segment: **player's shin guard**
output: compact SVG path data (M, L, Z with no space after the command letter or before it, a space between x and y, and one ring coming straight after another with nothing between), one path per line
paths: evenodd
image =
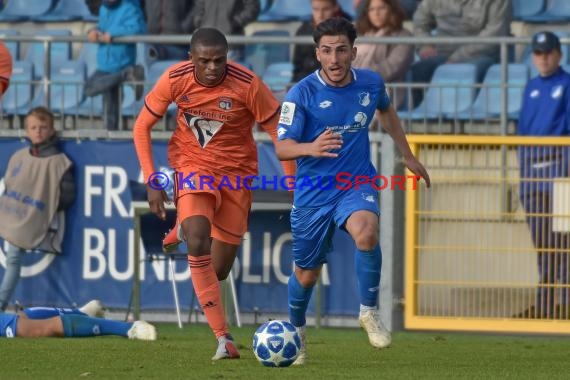
M300 284L294 272L292 273L288 282L288 305L290 322L296 327L300 327L306 325L306 312L312 293L313 287L305 288Z
M212 263L210 255L198 256L192 256L188 255L188 260L190 268L192 281L196 295L210 327L217 338L228 333L223 306L221 302L221 294L220 285Z
M127 336L128 331L132 325L132 323L90 317L82 315L72 314L64 314L60 316L63 326L65 337L89 337L103 335L110 335Z
M377 305L378 295L380 283L380 277L382 260L380 248L378 244L370 251L362 251L357 249L355 255L355 265L358 282L360 301L361 305L376 307Z

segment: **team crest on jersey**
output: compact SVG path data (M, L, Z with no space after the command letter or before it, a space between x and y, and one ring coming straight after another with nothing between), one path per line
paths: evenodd
M227 111L231 109L232 107L232 99L222 97L224 98L219 98L219 108L220 108Z
M192 131L201 147L205 148L206 146L217 132L221 129L224 123L217 120L207 119L199 116L195 116L185 112L183 114L188 126Z
M562 96L563 92L563 86L561 85L557 85L552 89L551 96L554 99L560 98Z
M359 99L359 104L365 107L369 105L370 103L370 93L368 92L363 92L358 95Z

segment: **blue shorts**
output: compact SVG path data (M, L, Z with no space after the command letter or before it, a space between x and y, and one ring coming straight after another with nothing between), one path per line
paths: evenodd
M295 263L299 268L306 269L318 268L327 261L326 256L332 249L332 240L335 230L335 226L345 229L345 224L349 217L356 211L367 210L379 215L378 193L371 185L361 186L358 190L354 189L346 190L336 202L316 208L293 208L291 214L291 226L293 241L293 255Z
M0 337L12 338L16 336L17 326L17 321L19 317L17 314L8 314L0 313Z

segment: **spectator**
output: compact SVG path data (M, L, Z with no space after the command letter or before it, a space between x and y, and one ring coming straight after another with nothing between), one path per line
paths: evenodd
M404 20L411 20L421 0L398 0L399 5L400 5L404 12ZM357 17L358 18L366 7L365 5L365 1L361 0L353 0L353 7L356 11Z
M72 162L58 149L58 140L54 126L53 114L45 107L38 107L31 110L25 118L25 133L31 143L30 148L24 148L14 153L8 163L4 179L6 191L0 198L0 236L7 242L5 274L0 285L0 312L5 310L20 278L22 256L26 250L37 250L54 253L61 253L61 243L63 239L65 218L64 211L74 202L76 195L76 187L72 170Z
M296 32L296 36L312 36L315 26L327 19L334 17L343 17L351 21L351 16L344 12L336 0L311 0L312 14L312 19L302 23ZM293 72L292 82L298 82L306 76L312 73L320 67L320 63L316 59L314 44L297 44L294 49L293 62L294 67Z
M520 186L520 199L527 215L526 219L538 257L539 285L535 304L518 316L525 318L569 318L567 293L568 281L568 261L569 233L556 231L553 227L552 206L553 178L569 176L569 147L531 146L519 148L520 176L522 180ZM533 63L540 74L528 82L524 91L518 126L518 134L525 136L570 136L570 75L560 65L562 56L559 38L553 32L538 32L532 39ZM560 297L555 305L555 287L561 287Z
M6 46L4 42L0 41L0 97L5 93L9 86L9 83L12 72L12 64L13 66L12 58L10 52Z
M195 6L193 12L193 24L194 28L211 27L218 29L225 35L244 35L246 25L256 20L260 12L260 0L195 0ZM244 45L233 45L229 48L228 58L237 61L243 61L244 57Z
M102 0L97 26L88 32L88 41L99 43L97 55L97 69L88 79L85 86L85 95L92 97L103 93L103 99L105 126L108 130L117 130L119 126L119 108L121 104L121 84L126 81L135 83L135 95L137 100L143 96L144 67L135 64L136 56L136 44L118 44L112 42L113 38L123 36L147 33L142 10L137 0Z
M60 308L38 307L28 308L17 314L8 314L0 313L0 337L12 338L67 337L89 337L113 335L126 337L139 340L156 340L156 328L145 321L126 322L103 319L99 312L102 312L100 300L93 300L80 309L74 308Z
M380 74L386 83L399 82L404 82L406 74L414 59L413 45L405 44L369 44L357 43L357 53L356 58L353 62L353 67L368 68ZM410 32L403 27L404 12L400 5L398 0L365 0L363 3L366 11L360 14L356 22L356 29L359 35L369 37L400 36L411 36ZM403 104L405 92L403 89L392 89L392 103L397 110Z
M471 37L475 39L481 37L508 36L510 32L510 26L512 15L511 0L423 0L419 5L413 17L414 29L414 35L418 37L427 37L435 34L439 37ZM412 82L429 83L436 68L440 65L446 63L471 63L477 66L478 81L482 80L487 69L492 64L498 62L499 56L499 45L487 44L443 44L439 45L423 45L419 48L418 53L420 60L411 66ZM416 105L423 99L423 90L413 90L414 104Z
M149 34L154 35L183 35L191 34L193 30L192 10L193 0L153 0L145 2L145 12ZM158 43L153 45L151 51L155 58L162 60L186 60L188 56L188 49L187 44L174 44Z

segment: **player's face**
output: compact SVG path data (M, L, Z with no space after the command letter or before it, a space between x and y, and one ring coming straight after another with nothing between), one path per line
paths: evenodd
M538 71L541 76L548 76L556 72L560 64L561 58L561 53L555 49L547 53L537 51L533 53L533 62Z
M40 119L33 115L29 115L26 120L26 134L32 143L33 144L40 144L46 141L55 134L55 130L52 126L48 125L48 122Z
M198 81L202 84L208 86L214 86L221 82L225 74L227 59L227 49L223 46L211 46L197 45L191 49L190 58L193 62L195 66L195 74Z
M334 16L338 9L338 5L333 2L335 1L329 0L313 0L311 4L313 20L316 25Z
M381 28L385 27L388 21L390 13L390 7L382 0L372 0L367 10L370 23L377 29L381 29Z
M331 86L340 87L350 83L351 79L351 62L355 59L356 53L356 48L351 45L348 37L344 35L330 36L321 36L319 44L316 49L316 55L318 60L321 64L321 68L320 72L324 80Z

